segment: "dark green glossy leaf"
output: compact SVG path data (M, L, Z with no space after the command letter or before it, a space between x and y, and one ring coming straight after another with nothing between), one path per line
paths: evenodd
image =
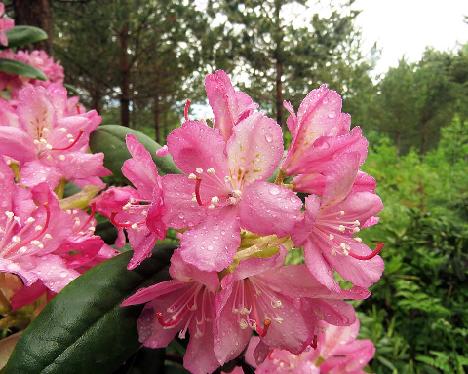
M47 33L43 30L37 27L31 26L19 25L7 31L8 43L8 47L11 48L21 47L30 44L45 40L48 38Z
M90 144L91 150L95 153L101 152L105 154L104 163L105 167L109 168L113 173L114 180L121 182L125 180L122 174L121 169L124 161L130 158L125 142L126 135L130 133L136 135L138 139L152 155L153 159L156 164L161 175L180 172L175 165L170 156L162 157L156 157L155 153L161 146L149 137L141 132L117 125L105 125L100 127L91 135Z
M42 71L31 66L18 61L4 58L0 58L0 71L8 74L24 76L30 78L41 80L47 80L47 78Z
M136 322L142 307L120 308L121 301L143 286L167 279L167 268L174 246L169 244L157 245L155 254L134 271L128 271L126 267L133 252L125 252L97 266L65 287L60 294L55 297L23 333L6 367L5 374L40 374L111 373L118 368L141 347L137 339Z

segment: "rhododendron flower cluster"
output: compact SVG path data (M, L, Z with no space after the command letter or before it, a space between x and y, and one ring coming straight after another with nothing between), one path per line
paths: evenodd
M43 294L55 295L67 284L89 268L104 260L114 256L118 252L105 244L101 238L94 233L96 224L95 213L73 207L73 198L62 199L63 188L69 181L82 188L89 201L104 185L100 178L110 173L103 166L103 154L92 154L88 152L89 135L102 121L96 111L85 111L76 98L69 98L61 82L63 78L62 68L43 52L34 51L30 53L18 52L17 57L41 68L52 78L48 81L23 80L17 76L4 74L0 76L0 86L3 96L11 99L0 99L0 189L2 196L0 207L0 272L18 275L24 286L15 292L11 300L12 308L18 308L33 301ZM1 54L14 54L10 50Z
M153 244L165 237L168 229L175 229L180 243L171 260L170 273L172 279L139 290L123 302L123 307L139 304L145 305L138 322L139 337L144 346L155 348L166 347L175 337L184 338L189 333L190 337L183 365L193 373L209 373L243 353L250 344L258 367L268 367L276 355L287 362L298 356L309 367L323 361L323 371L356 372L371 358L374 349L367 347L362 355L355 340L358 323L352 306L344 301L366 299L370 294L368 289L383 273L383 261L378 255L384 244L378 243L370 247L361 240L358 232L378 222L377 215L383 206L375 191L375 180L359 169L366 160L368 143L359 127L350 128L351 117L341 111L341 97L325 85L312 91L304 98L296 113L288 101L284 105L291 114L287 122L293 140L285 153L281 126L258 109L258 105L246 94L235 90L225 72L217 71L205 78L205 89L215 117L213 123L189 118L189 100L185 106L183 123L168 136L166 145L157 152L158 156L171 155L181 173L160 175L149 153L134 135L127 135L127 146L132 156L121 169L134 186L110 188L95 199L93 206L102 215L106 216L119 230L118 245L123 245L127 236L135 254L127 267L132 270L150 255ZM303 249L305 264L289 265L288 253L293 248ZM342 280L352 282L352 287L341 288ZM359 364L349 364L357 355Z

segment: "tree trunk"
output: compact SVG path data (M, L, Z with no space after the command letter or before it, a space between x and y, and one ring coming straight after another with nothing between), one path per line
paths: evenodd
M51 0L13 0L13 6L15 14L15 23L18 25L29 25L38 27L44 30L48 35L48 39L41 42L35 43L34 48L37 49L44 49L47 53L52 54L53 32L53 18L51 4Z
M282 85L283 67L282 63L277 58L276 65L276 117L277 123L283 127L284 126L283 121L283 98Z
M119 35L120 43L120 62L121 84L121 95L120 99L121 115L121 125L129 128L130 122L130 111L129 107L130 101L130 75L128 53L128 47L129 27L128 23L125 23L122 28Z
M284 126L283 119L283 92L282 81L283 73L282 50L281 52L282 44L282 40L283 36L282 34L280 13L281 7L281 0L275 0L275 24L276 28L275 33L275 42L276 46L274 56L275 54L275 65L276 75L275 84L276 90L275 94L276 118L278 124L283 127Z
M95 88L92 93L92 109L94 109L99 113L100 113L101 107L101 97L102 99L101 93L99 88Z
M155 138L156 142L160 143L161 139L161 126L160 119L161 115L160 106L160 101L158 96L156 96L155 98L154 96L153 107L153 121L155 134Z

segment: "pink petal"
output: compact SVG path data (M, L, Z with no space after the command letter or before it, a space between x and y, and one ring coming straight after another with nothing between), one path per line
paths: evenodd
M26 132L34 139L38 138L38 134L41 134L44 128L48 129L50 133L55 125L56 120L55 109L50 99L46 89L42 87L35 87L28 85L20 91L19 95L18 110L18 114L22 125Z
M0 153L1 155L10 157L21 163L27 162L32 160L36 158L35 147L29 135L25 132L17 128L4 126L0 126Z
M246 185L258 180L264 180L271 176L281 160L283 153L283 139L281 127L276 122L260 113L254 113L242 121L233 129L233 133L228 142L226 148L230 173L233 185L240 189L242 185Z
M82 179L95 176L106 176L112 173L109 170L103 167L104 154L102 153L93 154L80 152L70 152L63 155L65 160L55 159L55 165L61 172L64 177L69 180L78 179Z
M355 285L367 288L380 279L384 269L384 263L380 256L376 256L369 260L359 260L349 256L345 256L338 254L334 256L326 252L323 254L330 264L332 268L336 270L344 279L350 281ZM371 251L365 244L351 241L346 242L351 246L350 252L360 255L368 255Z
M173 255L171 259L171 265L169 271L172 278L184 282L195 281L204 284L209 289L214 292L217 288L219 284L219 280L217 272L207 272L201 271L194 266L183 261L179 251L176 251Z
M237 317L232 311L234 298L232 294L232 283L220 291L219 292L216 297L216 303L217 315L215 321L215 334L214 338L215 346L214 350L217 358L221 365L240 355L247 345L252 335L252 331L250 328L242 329L239 324Z
M219 70L214 73L207 75L205 79L205 87L209 102L213 110L215 118L215 126L226 141L231 135L232 129L238 122L241 117L244 113L250 114L257 106L249 96L243 93L235 91L227 74L223 70Z
M65 263L59 256L50 254L45 256L36 257L34 261L34 268L30 271L37 275L38 279L42 281L47 288L56 293L57 293L69 283L80 275L78 272L67 267Z
M25 165L21 170L21 183L26 186L31 187L40 184L38 183L46 182L52 189L56 188L60 181L62 174L59 169L52 166L45 165L39 161L33 161L25 164Z
M240 243L240 233L239 220L236 214L236 210L231 207L224 207L208 215L204 221L194 228L182 234L179 251L184 261L195 266L201 270L208 271L220 271L227 267L231 262L236 251Z
M205 321L205 329L202 336L198 337L195 333L195 331L191 331L191 335L190 340L183 358L183 366L191 372L189 373L198 374L202 374L211 373L217 369L220 366L215 356L214 349L214 340L212 328L212 324Z
M337 118L341 115L341 97L335 92L330 90L323 84L319 89L311 91L303 100L300 105L297 114L297 126L293 138L288 156L284 166L288 171L293 169L295 165L299 162L304 152L308 150L315 140L321 136L336 133Z
M184 282L174 281L163 281L144 288L140 288L137 292L123 301L121 305L123 307L134 305L143 304L170 293L175 292L187 286ZM157 321L154 322L157 323Z
M177 229L196 226L206 216L207 208L199 206L197 202L192 201L192 194L195 190L195 182L189 179L184 175L169 174L162 177L162 182L164 190L164 197L166 208L166 210L163 218L165 223L169 226Z
M151 199L154 186L158 183L159 177L155 164L150 154L138 140L134 134L128 134L126 138L127 147L132 157L131 159L125 161L122 170L123 174L129 179L136 188L142 198Z
M345 212L341 219L351 221L358 220L362 223L364 223L370 218L377 215L383 208L382 200L377 195L370 192L353 192L342 202L334 207L332 208L335 210L341 210Z
M134 254L128 265L128 269L131 270L135 269L142 261L151 256L152 250L158 238L154 233L150 231L144 226L141 226L136 229L128 229L127 232L129 240L131 246L134 251Z
M168 148L178 168L187 174L194 172L196 168L201 168L205 171L209 168L215 168L216 174L223 178L227 174L227 162L224 149L225 145L224 140L218 131L211 128L204 123L197 121L186 121L181 127L176 129L170 133L167 139Z
M249 185L244 189L242 198L239 207L241 222L241 226L246 229L257 234L264 235L276 234L279 238L290 234L294 226L301 218L301 214L302 202L292 190L270 183L261 181L257 181Z
M26 305L30 304L46 293L47 289L43 283L39 280L28 286L24 286L15 293L11 300L11 304L13 308L13 310L17 310L22 307Z
M340 300L310 299L305 299L303 302L303 307L306 312L306 315L313 314L317 320L322 320L334 325L347 327L357 319L352 305Z
M327 287L327 288L332 289L336 288L337 283L334 279L333 274L333 270L330 264L324 256L320 247L315 243L311 241L307 241L304 245L304 257L305 263L307 267L311 273L319 282Z
M156 317L156 312L154 303L148 303L144 308L137 322L137 325L139 340L145 347L152 348L164 348L173 340L178 331L178 328L165 328L159 323Z

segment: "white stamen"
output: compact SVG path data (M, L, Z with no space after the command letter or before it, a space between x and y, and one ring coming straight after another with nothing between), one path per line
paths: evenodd
M8 218L8 219L12 219L14 217L14 213L10 211L6 211L5 214Z
M203 173L203 168L197 168L195 169L196 173L200 174Z
M194 180L198 177L193 173L190 173L188 176L188 179Z
M360 230L360 228L358 227L354 227L352 231L355 233L359 232Z
M137 223L133 223L131 226L132 229L137 229L138 227Z
M58 158L60 161L64 161L65 160L65 156L63 155L59 155Z
M358 237L357 237L353 239L355 240L355 241L359 243L362 243L362 239Z
M215 169L211 167L212 168L208 168L207 171L207 173L212 175L215 174Z
M342 217L345 213L342 209L340 212L339 210L339 213Z
M43 226L42 225L38 225L36 226L35 227L35 231L39 231L43 229Z
M231 205L235 205L237 203L237 199L234 197L229 197L229 202Z
M65 136L70 139L73 138L73 134L69 133Z
M213 196L211 199L212 204L218 204L219 202L219 198L217 196Z
M46 143L46 148L50 150L54 149L53 148L53 146L52 145L48 143L47 145Z
M215 209L215 205L213 204L211 204L207 207L210 209Z
M242 191L237 189L236 189L232 191L232 195L237 198L241 197L242 193Z
M44 235L44 239L52 239L52 235L48 233Z
M339 224L338 229L340 232L344 232L346 230L345 226L341 225L340 226Z
M20 243L21 240L20 237L15 235L15 236L12 237L12 241L15 243Z
M31 217L28 217L26 221L26 223L30 224L31 223L35 222L35 218Z
M358 226L362 225L361 224L359 220L355 220L354 223L354 225Z
M329 234L329 239L330 241L334 240L334 235L333 234Z

